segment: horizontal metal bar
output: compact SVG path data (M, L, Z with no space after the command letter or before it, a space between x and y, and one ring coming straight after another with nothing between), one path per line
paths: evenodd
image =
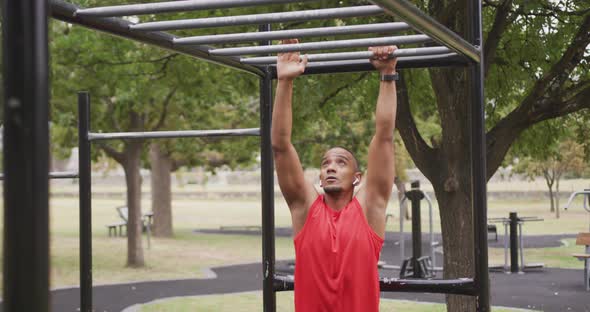
M79 176L78 172L51 172L50 171L49 176L51 179L63 179L74 178L78 178Z
M132 4L128 5L112 6L82 9L76 11L76 15L99 17L110 17L149 14L153 14L171 12L181 12L201 10L251 6L275 4L281 4L297 2L309 1L311 0L218 0L214 1L210 0L188 0L186 1L177 1L150 3Z
M417 292L434 293L449 294L474 296L477 294L474 281L472 278L452 279L406 279L388 278L380 277L380 290L384 292Z
M89 141L123 139L149 139L172 138L204 137L214 137L237 136L259 136L260 132L259 128L248 128L244 129L214 130L198 130L176 131L163 131L141 132L129 132L107 133L89 133L88 137Z
M380 277L379 281L380 285L380 290L386 292L419 292L432 293L451 294L468 295L472 296L476 295L476 291L474 282L472 278L452 279L400 279ZM274 281L275 291L287 291L294 290L294 280L292 276L287 276L275 275Z
M303 21L333 18L339 18L369 16L383 14L385 11L378 6L371 5L367 6L361 6L338 8L323 9L302 11L283 12L248 15L215 17L211 18L189 19L166 21L161 21L135 24L130 26L130 29L137 30L170 30L196 28L231 26L285 22L290 21Z
M366 59L369 59L374 56L372 51L363 51L359 52L345 52L337 53L311 54L307 55L307 60L311 62L345 60ZM448 47L426 47L422 48L399 49L390 54L390 58L395 57L420 56L427 55L446 54L452 52ZM245 64L257 64L255 65L273 64L277 62L277 56L272 56L268 57L262 57L242 58L241 62Z
M376 24L356 25L327 27L300 29L273 31L269 32L259 32L226 34L201 36L178 38L174 39L174 44L184 45L191 44L208 44L231 43L246 42L266 40L272 40L298 38L341 35L380 33L387 33L412 29L407 23L399 22L395 23L386 23Z
M458 66L466 66L470 63L464 56L453 53L427 56L403 57L399 57L396 68L400 69L437 67ZM374 71L375 69L369 61L370 60L363 60L330 61L322 62L318 62L308 63L308 64L303 75L310 75L334 73L340 73L361 72ZM276 78L276 65L271 65L270 68L273 78Z
M432 41L427 35L408 35L406 36L401 36L374 38L354 39L345 40L327 41L280 45L270 46L258 46L240 47L216 49L208 51L211 55L224 56L229 56L253 54L281 53L290 52L301 52L317 50L362 47L392 45L409 44L417 44L426 43Z
M388 14L396 16L409 24L421 33L428 35L441 44L446 46L476 62L480 63L480 57L481 53L479 48L472 45L461 37L423 12L408 1L402 0L371 0L371 2L378 5L386 10Z
M80 8L62 0L49 0L50 10L52 17L62 21L83 26L125 38L152 45L177 52L208 61L230 67L260 76L264 76L264 72L260 69L254 66L241 64L238 58L218 57L212 56L207 53L210 47L202 46L176 46L172 43L174 36L164 32L134 32L129 30L129 21L119 18L98 18L83 16L74 16L74 12Z
M78 178L79 176L77 172L50 172L49 174L49 178L52 179L63 179ZM4 180L4 175L2 174L0 174L0 180Z

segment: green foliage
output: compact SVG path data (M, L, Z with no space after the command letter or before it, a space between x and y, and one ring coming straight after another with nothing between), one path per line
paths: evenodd
M258 126L257 104L246 105L257 101L257 78L219 66L176 55L169 52L60 23L52 22L53 85L53 105L55 113L51 118L58 128L53 129L56 146L75 145L75 90L90 89L93 99L93 128L108 131L125 128L129 109L136 109L146 117L146 129L155 125L162 110L162 101L171 89L178 88L169 107L168 120L161 130L243 127ZM486 98L487 128L493 127L521 103L533 85L563 54L583 17L579 14L567 14L562 11L581 11L589 7L585 1L558 2L560 9L549 13L544 1L530 1L515 1L513 21L504 32L486 79ZM301 77L296 82L294 100L294 142L305 166L317 166L321 154L330 146L343 145L355 151L361 163L365 165L367 148L373 129L373 115L378 89L377 76L373 73L339 74ZM401 70L408 86L412 113L422 136L432 145L440 140L442 122L438 113L428 71L423 69ZM171 154L180 159L191 158L189 164L204 165L203 155L222 151L223 156L234 155L229 164L250 163L257 148L256 139L220 141L186 140L172 140L165 143ZM313 1L305 3L163 14L157 18L177 19L272 12L282 10L318 9L327 5L327 1ZM521 136L511 154L542 153L544 147L556 140L553 132L561 131L562 121L534 127ZM391 17L380 16L335 20L279 23L272 26L274 30L393 21ZM173 31L180 36L251 31L257 30L256 24L246 26ZM583 60L571 76L569 84L590 79L588 60ZM490 30L497 10L493 5L484 5L484 34ZM84 7L114 3L121 4L120 0L99 1L93 0L76 1ZM341 6L367 4L367 1L342 1ZM115 116L120 127L102 117L98 120L96 116ZM325 37L321 40L357 38L352 36ZM140 21L156 20L154 15L139 16ZM109 112L109 98L116 103ZM588 124L587 113L579 118ZM590 131L579 130L580 138ZM304 42L318 40L305 37ZM215 118L222 113L225 118Z
M512 147L511 151L506 161L511 162L513 158L531 157L530 158L543 161L558 153L558 143L567 133L567 129L563 123L558 120L550 120L531 127L525 131Z
M550 146L546 146L544 154L539 154L535 157L529 156L519 160L514 171L523 173L530 178L533 179L539 176L546 176L557 177L569 172L581 172L588 166L584 161L584 153L582 145L570 139L566 139L558 144L554 144Z
M256 127L258 123L257 80L252 76L210 63L195 60L179 54L107 35L80 27L53 21L51 25L52 83L52 137L54 152L63 157L67 156L71 147L77 145L77 122L76 91L87 90L91 96L91 131L106 132L241 128ZM202 155L213 152L224 154L224 163L234 167L240 164L246 165L254 161L258 150L258 138L244 139L230 139L230 143L218 140L178 139L162 142L170 153L187 164L210 166ZM82 6L107 5L102 1L79 1ZM106 144L115 149L121 150L122 142L113 141ZM132 117L135 113L140 118L140 124L132 124Z
M503 34L488 74L485 85L487 120L489 127L493 126L519 105L529 93L534 84L555 65L569 45L584 17L584 14L569 14L557 10L553 12L548 9L546 1L534 0L536 1L515 1L514 10L520 14L511 16L514 21ZM590 79L590 71L588 71L588 60L584 60L576 67L565 87L571 86L573 83ZM587 1L570 1L554 3L565 11L581 11L590 9ZM484 28L489 31L496 12L495 8L488 6L484 11ZM536 144L534 137L524 137L520 141L526 144Z

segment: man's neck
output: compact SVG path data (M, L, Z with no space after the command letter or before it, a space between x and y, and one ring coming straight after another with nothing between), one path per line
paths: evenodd
M324 202L325 202L327 206L336 211L340 211L341 210L349 204L353 197L353 193L353 191L349 192L325 193L324 198Z

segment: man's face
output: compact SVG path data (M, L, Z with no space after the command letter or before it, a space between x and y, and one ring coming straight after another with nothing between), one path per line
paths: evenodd
M321 164L320 180L323 188L326 193L335 193L349 190L354 188L355 176L360 180L360 174L356 170L357 165L351 153L344 149L336 147L329 150L325 153L322 159Z

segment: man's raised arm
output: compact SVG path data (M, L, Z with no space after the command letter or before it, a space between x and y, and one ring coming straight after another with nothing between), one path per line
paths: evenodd
M300 60L299 53L285 53L278 56L277 65L277 75L278 79L273 112L271 133L273 154L279 185L291 212L293 224L294 234L298 233L303 226L309 208L318 194L312 184L305 181L302 167L296 151L291 142L292 124L292 106L293 80L305 70L307 59ZM284 40L283 44L297 43L296 39Z
M380 86L375 115L375 133L369 146L367 172L365 183L358 196L364 209L369 224L377 234L383 237L385 233L385 221L386 209L393 185L395 175L394 160L394 144L393 144L397 104L395 80L392 75L396 73L397 58L389 59L388 55L397 49L395 46L369 48L375 54L370 63L379 71L381 77Z

